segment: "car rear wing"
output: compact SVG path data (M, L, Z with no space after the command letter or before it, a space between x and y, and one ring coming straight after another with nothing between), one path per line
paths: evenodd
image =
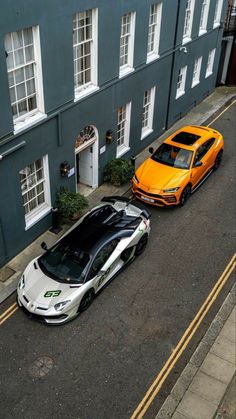
M129 204L137 208L142 211L141 214L142 215L147 219L151 218L151 214L145 206L141 203L135 200L133 200L133 196L131 199L123 196L106 196L108 197L103 197L101 200L101 202L109 202L114 204L117 201L123 202L129 205Z

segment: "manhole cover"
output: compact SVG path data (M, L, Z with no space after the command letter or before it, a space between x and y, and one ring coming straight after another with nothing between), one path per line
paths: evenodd
M4 282L12 276L15 272L14 270L7 266L5 267L3 267L0 271L0 281L3 282Z
M52 358L45 356L38 359L30 366L29 371L30 375L35 378L39 378L43 377L49 373L53 366L53 362Z

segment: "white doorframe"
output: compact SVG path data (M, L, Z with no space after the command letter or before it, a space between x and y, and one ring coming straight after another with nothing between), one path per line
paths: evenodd
M78 186L79 182L77 182L77 160L76 156L81 152L89 147L93 147L93 163L92 172L93 170L92 177L92 183L91 187L94 189L98 187L98 167L99 149L98 144L99 146L98 132L97 128L93 126L92 126L95 132L95 136L91 141L89 140L81 146L76 149L75 150L75 176L76 188L76 192L78 192Z

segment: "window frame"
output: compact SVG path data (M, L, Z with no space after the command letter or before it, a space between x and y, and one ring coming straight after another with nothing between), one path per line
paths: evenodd
M185 13L183 35L182 40L182 44L184 44L192 40L192 30L193 20L195 5L195 0L187 0L186 2L186 6Z
M74 29L74 19L78 23L80 15L84 15L87 12L91 12L91 19L92 23L91 34L91 39L80 42L75 43L73 38L73 67L74 89L74 100L76 101L98 90L98 60L98 12L97 8L93 8L82 11L73 14L73 19L72 23L73 27L73 36L76 29L78 32L77 36L79 40L79 25ZM80 48L81 45L84 45L89 42L90 49L90 80L86 83L77 86L75 80L76 76L79 72L75 74L75 61L79 61L79 57L75 58L76 53ZM80 73L85 72L85 69ZM84 18L86 20L86 14Z
M213 69L215 57L216 49L215 47L214 49L210 50L208 55L208 59L206 69L205 78L206 78L213 74Z
M23 191L21 186L21 191L22 201L23 203L23 195L31 190L36 189L39 184L43 184L44 202L38 205L32 210L27 213L24 210L25 224L25 230L27 230L47 215L51 210L51 205L50 182L49 173L48 158L48 154L43 156L29 164L34 164L38 160L42 160L43 177L39 183L35 184L31 187L27 188ZM19 172L20 177L22 175L21 171L22 172L26 170L28 166L26 166ZM26 201L30 203L30 200ZM24 204L22 204L24 209ZM38 196L36 193L36 197Z
M199 36L200 36L207 32L207 25L209 13L210 0L203 0L201 12L199 27Z
M154 114L155 98L156 86L154 86L150 89L145 91L143 97L143 107L142 119L142 123L141 140L148 136L149 134L153 132L153 118ZM146 105L145 102L145 94L148 93L150 98L148 103ZM148 123L144 126L143 124L144 118L144 113L147 113L147 117L145 118L147 122ZM143 108L147 107L147 111Z
M187 65L186 65L182 67L181 67L178 73L177 80L176 98L177 99L183 95L185 94L185 88L187 72ZM179 77L182 76L181 81L179 81ZM180 84L178 88L178 85L180 83L182 84Z
M117 148L116 157L120 157L130 150L129 143L130 131L131 111L131 102L129 102L124 105L120 106L117 111ZM119 123L119 111L125 108L125 118L123 118ZM118 141L122 138L123 139L122 143L118 145ZM123 135L119 138L119 132L120 132L123 131ZM124 127L118 128L121 123Z
M35 93L36 107L30 111L18 116L14 118L12 113L14 129L14 134L15 134L26 128L47 117L45 113L44 101L43 86L43 80L42 65L41 52L40 37L39 26L31 26L17 31L10 32L5 34L5 40L7 35L11 35L11 42L13 38L15 33L21 32L24 38L23 32L30 29L32 30L33 45L33 52L34 58L28 62L24 62L24 64L14 65L9 71L7 68L9 91L10 93L10 84L9 73L14 72L14 81L16 76L15 74L19 69L23 69L24 73L24 81L25 86L28 79L26 77L25 68L32 64L33 71L33 75L30 79L34 80L35 89ZM23 52L25 58L26 56L26 47L24 43L23 48ZM18 104L23 100L22 99L14 101L14 103ZM30 98L30 95L26 95L24 99ZM12 51L16 51L18 49L14 47ZM10 98L11 105L12 107L12 101ZM13 86L17 86L16 82ZM18 85L23 83L21 81ZM7 49L5 45L6 52ZM7 55L6 61L8 57Z
M147 52L147 63L148 63L158 58L159 58L160 35L161 31L162 11L162 2L160 3L156 3L151 5L149 11L149 24L148 31ZM151 17L155 15L156 17L156 21L152 23L151 22ZM152 49L149 50L149 44L152 43L153 45ZM155 8L154 13L152 13L152 8ZM150 41L151 36L152 37L152 41L150 43Z
M216 0L214 16L213 23L213 28L220 26L222 12L223 4L223 0Z
M135 30L136 12L129 12L122 15L121 20L120 40L119 57L119 78L121 78L134 71L134 50L135 34ZM126 16L130 16L130 28L129 32L122 35L123 30L122 28L126 25L122 22ZM121 58L125 56L126 55L121 55L121 52L125 45L127 45L127 62L121 65ZM122 44L122 39L125 39L125 37L128 37L128 42Z
M193 88L194 87L200 83L200 77L202 61L202 56L195 59L194 64L193 72L192 83L191 87Z

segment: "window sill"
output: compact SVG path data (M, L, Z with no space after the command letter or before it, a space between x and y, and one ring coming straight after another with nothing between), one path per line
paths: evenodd
M176 98L174 99L177 99L185 94L185 91L181 91L177 93L176 94Z
M29 229L38 222L51 212L51 206L49 206L46 204L44 204L40 209L36 210L34 216L32 213L31 217L28 218L28 221L26 218L26 222L25 231L26 231Z
M134 68L128 66L124 66L126 67L120 68L119 78L122 78L128 75L133 72L134 72Z
M200 30L199 31L199 36L201 36L205 34L206 32L207 34L207 30L206 29L202 29Z
M145 138L153 132L153 129L149 128L146 128L142 130L141 136L141 140L145 139Z
M85 97L99 90L99 87L94 85L90 85L82 89L76 89L75 92L74 102L76 102Z
M151 53L148 55L147 56L146 64L148 64L153 61L159 58L161 56L156 53Z
M216 27L220 27L220 22L215 22L213 25L213 29L218 28Z
M22 131L32 126L38 122L47 118L47 115L40 112L37 112L37 113L25 116L25 118L24 119L20 119L15 121L15 125L14 134L17 134Z
M123 147L122 149L118 150L117 149L117 153L116 158L118 158L122 156L127 153L130 149L130 147Z
M190 37L185 37L184 39L183 37L182 44L183 45L187 43L192 41L192 38Z
M193 81L191 88L193 88L201 82L198 80L194 82Z
M206 72L205 78L207 78L213 74L212 70L211 72L207 73Z

